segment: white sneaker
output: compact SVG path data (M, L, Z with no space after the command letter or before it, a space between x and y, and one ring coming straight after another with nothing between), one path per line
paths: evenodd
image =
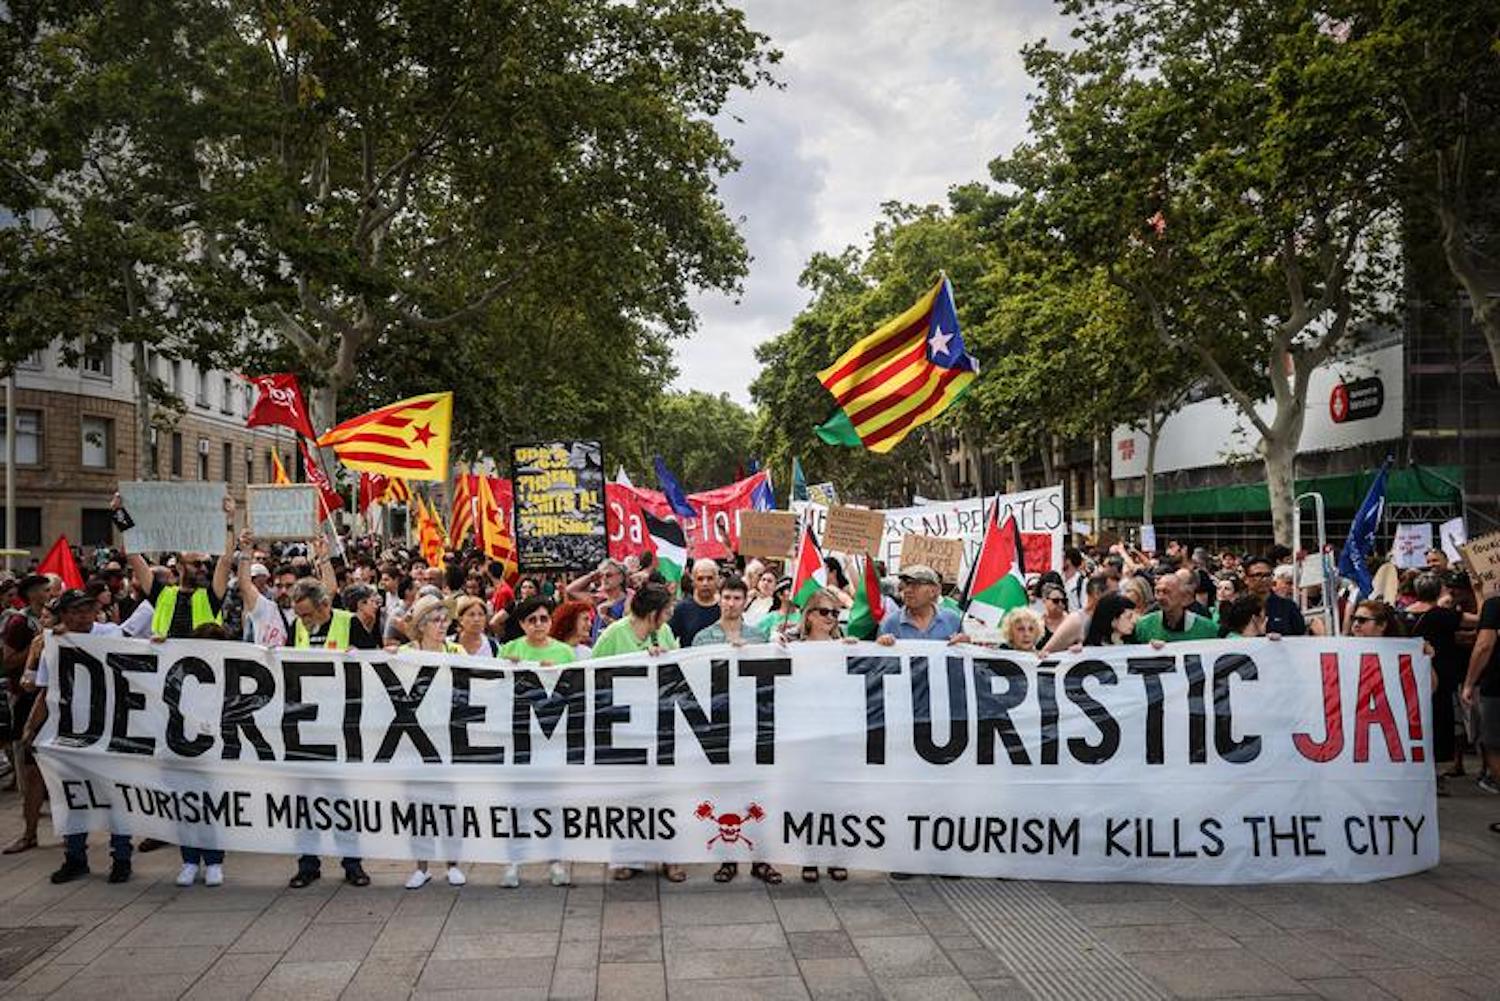
M214 887L221 886L224 881L223 869L221 864L209 864L204 867L204 885L208 887Z
M549 877L552 886L571 886L571 872L569 863L559 861L552 861L549 866Z
M500 887L513 888L520 886L520 866L516 863L512 863L505 866L500 882Z
M447 867L447 880L450 886L462 886L466 884L467 880L465 875L456 865Z
M413 871L406 881L405 886L406 889L418 889L423 887L430 881L431 877L430 873L425 870L418 869Z
M196 880L199 869L198 863L184 863L177 876L175 882L178 887L188 887L193 885Z

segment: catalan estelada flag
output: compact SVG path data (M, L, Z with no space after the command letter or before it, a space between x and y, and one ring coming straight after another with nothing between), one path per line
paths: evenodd
M279 455L279 450L273 449L271 454L273 469L273 485L291 485L293 481L287 473L283 465Z
M945 277L905 312L859 341L819 375L819 380L835 398L839 409L815 431L824 442L865 448L878 453L889 452L913 430L938 417L958 399L978 374L978 364L964 349L950 283Z
M465 538L476 525L475 511L478 477L462 469L455 477L452 511L449 523L449 535L451 543L455 548L460 548Z
M343 422L321 436L318 445L331 448L341 463L351 469L413 480L443 481L447 479L452 405L452 392L442 392L409 398Z

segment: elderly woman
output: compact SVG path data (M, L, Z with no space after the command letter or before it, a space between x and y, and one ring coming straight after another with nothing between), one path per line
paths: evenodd
M827 588L820 588L808 598L802 610L801 641L810 642L837 640L842 638L839 622L842 603L838 594ZM819 872L816 866L803 866L801 872L803 882L812 883L819 881ZM826 869L830 879L841 882L848 878L847 869L835 866ZM777 880L765 880L772 883Z
M501 644L487 632L489 614L486 600L478 596L466 594L457 599L455 607L457 631L453 641L467 654L477 656L499 656Z
M1044 629L1042 619L1037 613L1026 607L1013 608L1005 617L1000 628L1000 638L1002 648L1021 652L1036 653L1040 651Z
M448 640L446 635L450 617L441 597L429 596L421 598L414 604L408 617L408 629L413 641L400 647L401 652L446 653L465 653L464 648ZM418 860L415 869L405 883L406 889L420 889L431 880L427 860ZM451 886L463 886L467 879L456 861L449 861L446 878Z

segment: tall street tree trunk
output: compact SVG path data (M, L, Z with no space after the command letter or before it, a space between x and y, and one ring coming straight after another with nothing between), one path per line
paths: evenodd
M1022 473L1022 465L1019 457L1013 455L1010 457L1011 477L1008 487L1007 492L1018 492L1021 488L1023 480Z
M1055 458L1054 454L1056 442L1054 437L1050 435L1044 440L1041 450L1041 456L1045 483L1050 486L1056 482L1055 469Z
M1263 433L1259 447L1265 467L1272 518L1274 542L1288 546L1292 544L1295 501L1295 461L1304 424L1306 388L1306 376L1296 379L1296 386L1289 406L1279 406L1274 419Z
M1147 436L1147 452L1143 488L1142 511L1142 525L1153 524L1154 510L1156 456L1160 432L1165 422L1165 414L1154 408L1148 417Z
M151 400L147 350L144 342L138 339L133 347L132 365L137 401L137 419L138 448L136 468L137 474L148 480L158 479L159 473L151 451L151 437L153 433ZM133 268L126 264L124 271L124 284L127 316L133 325L139 311L135 293Z
M952 470L938 436L930 428L923 431L935 477L940 488L942 499L947 500L957 499Z

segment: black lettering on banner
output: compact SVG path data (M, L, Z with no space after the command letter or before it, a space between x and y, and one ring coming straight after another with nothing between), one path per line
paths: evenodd
M1118 683L1116 672L1109 664L1098 660L1082 660L1070 665L1064 676L1064 691L1069 701L1082 710L1100 732L1100 739L1096 744L1079 737L1068 738L1068 750L1075 760L1084 764L1101 764L1113 757L1120 745L1120 726L1107 709L1084 690L1084 680L1094 678L1102 685L1114 685Z
M1023 704L1028 695L1029 679L1021 666L1012 660L1001 658L975 657L972 662L977 718L976 736L978 765L991 765L995 763L995 740L997 735L1003 743L1011 763L1015 765L1031 765L1026 748L1010 717L1010 711ZM1003 693L995 693L992 682L997 678L1004 678L1007 687Z
M503 681L507 675L504 670L453 666L450 671L452 689L449 728L452 759L454 763L481 763L504 764L506 751L499 745L475 745L470 742L468 726L476 723L483 724L488 710L484 705L475 705L472 698L473 681ZM518 698L515 705L521 705Z
M579 668L570 668L557 672L553 691L549 693L536 671L518 670L513 673L513 718L512 751L514 764L528 764L531 759L531 719L534 715L544 738L550 740L566 715L567 763L584 765L586 758L586 687L584 671Z
M902 670L900 657L888 656L856 656L847 658L846 672L851 675L862 675L864 679L866 706L866 764L885 764L886 723L885 714L884 679L886 675L900 675Z
M1176 666L1175 658L1167 656L1126 657L1128 674L1141 676L1146 698L1145 735L1146 763L1153 765L1163 764L1165 759L1164 744L1164 691L1161 675L1175 672Z
M631 706L614 704L614 682L616 678L646 678L649 670L643 665L594 669L594 760L596 764L644 765L648 759L646 749L613 746L613 728L617 725L630 722Z
M347 659L344 663L344 709L342 721L342 732L345 748L345 760L349 762L363 762L363 751L361 723L361 715L363 703L363 680L364 662Z
M163 686L163 700L168 710L168 722L166 734L167 745L174 754L187 758L197 757L205 753L212 747L213 737L200 733L190 741L185 734L185 719L180 708L185 678L190 675L201 684L212 684L214 677L212 669L208 663L199 658L190 656L181 658L172 665L165 676Z
M1236 675L1250 682L1258 678L1258 668L1253 659L1242 653L1232 653L1218 657L1214 664L1214 692L1215 750L1223 760L1238 764L1253 761L1260 755L1261 739L1259 735L1248 735L1236 741L1233 736L1233 722L1230 695L1230 679Z
M968 745L968 709L965 672L963 657L946 657L949 717L947 742L941 746L933 742L932 712L928 657L912 657L910 661L914 734L914 746L920 756L929 763L944 765L956 760Z
M1053 670L1058 662L1051 660L1042 660L1037 666L1037 690L1040 715L1041 744L1038 762L1044 765L1054 765L1058 763L1059 739L1059 712L1056 694L1056 677Z
M127 673L156 673L158 665L155 655L108 653L105 658L113 683L114 691L111 733L108 748L111 753L151 756L157 744L154 737L139 735L132 736L129 732L129 713L145 709L145 694L132 689L126 677Z
M337 748L332 744L304 744L300 735L300 723L315 721L319 712L316 702L304 701L302 691L304 678L335 677L335 668L332 662L301 662L287 659L282 661L284 693L281 727L284 749L284 761L333 761L337 759Z
M730 764L730 713L728 659L715 659L710 662L710 712L706 714L678 664L662 663L657 670L658 699L657 714L657 764L675 764L676 709L680 709L685 720L710 764Z
M790 658L767 658L754 660L746 659L739 660L739 677L751 677L755 679L755 697L757 724L755 746L755 763L759 765L775 764L775 678L789 676L792 670Z
M1183 669L1188 682L1188 713L1189 763L1202 764L1207 762L1207 719L1205 695L1206 681L1200 655L1187 653L1183 658Z
M59 715L56 743L68 747L87 747L97 742L104 734L106 710L106 678L103 662L76 647L60 646L58 650L59 660L57 684L59 692ZM75 670L81 666L89 676L88 722L83 730L74 730Z
M275 691L275 682L269 670L260 663L240 658L226 657L224 661L225 677L223 703L220 722L221 756L223 760L238 760L241 748L241 729L245 738L254 746L258 760L275 760L272 748L253 718L254 714L269 704ZM254 688L248 692L244 690L244 679L252 680Z
M388 664L377 663L372 665L389 698L394 711L394 717L383 738L374 760L378 763L391 761L403 735L408 738L426 763L441 763L441 756L415 715L439 670L437 665L421 665L410 690L406 689Z

